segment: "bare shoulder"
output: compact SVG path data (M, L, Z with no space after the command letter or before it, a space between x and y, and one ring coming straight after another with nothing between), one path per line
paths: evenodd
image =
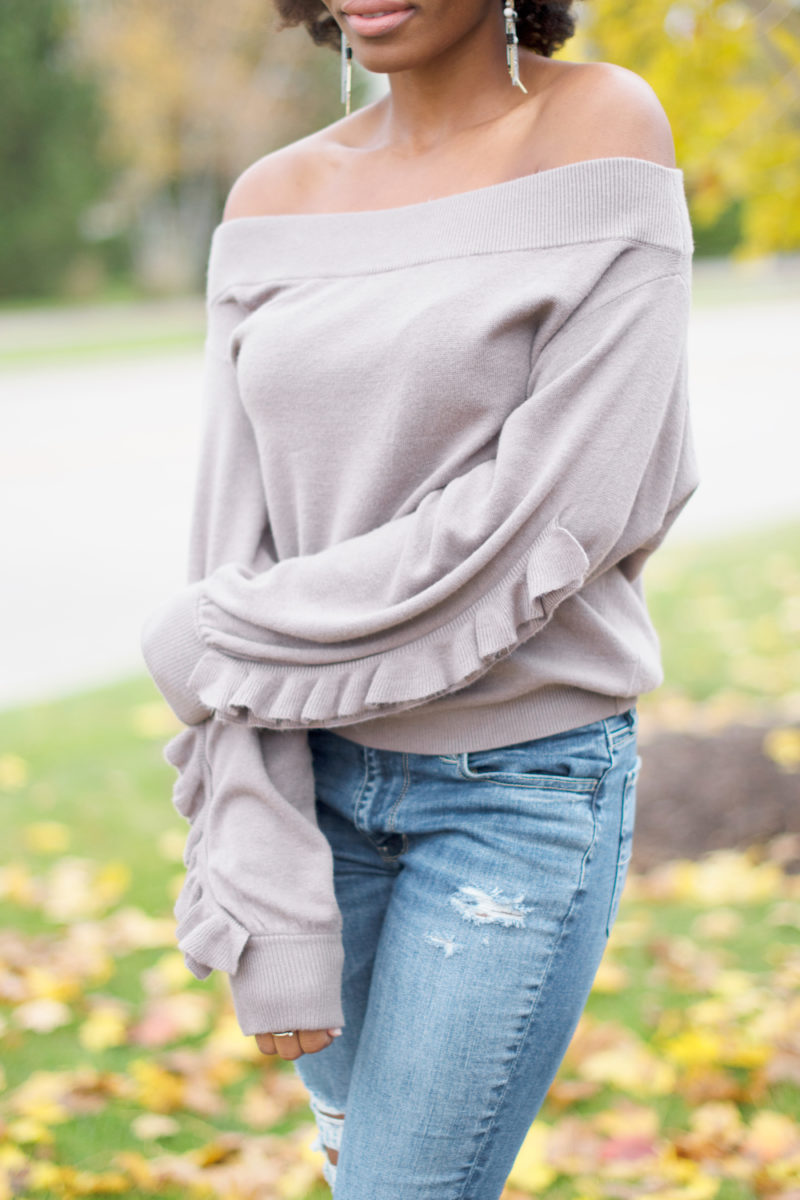
M555 87L549 88L546 124L560 132L564 161L575 161L582 158L625 156L643 158L673 169L676 164L674 142L669 120L655 91L645 79L630 69L608 62L578 63L561 61Z
M243 217L292 213L302 207L302 199L311 189L320 164L320 159L325 153L325 143L318 132L264 155L246 168L236 179L230 189L222 215L222 221Z

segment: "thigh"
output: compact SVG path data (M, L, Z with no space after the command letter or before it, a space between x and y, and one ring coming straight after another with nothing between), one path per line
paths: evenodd
M314 1107L333 1112L345 1111L352 1067L367 1005L375 955L392 888L399 869L396 860L388 860L367 833L357 827L353 819L364 785L364 757L359 747L324 731L314 731L309 735L314 769L318 824L330 844L333 858L335 896L341 913L344 960L342 980L343 1034L324 1050L295 1060L295 1069L310 1092ZM325 1131L328 1145L332 1145L330 1129Z
M518 1150L560 1064L588 996L614 918L630 850L636 770L635 725L615 718L534 743L440 760L435 770L427 767L398 817L408 845L380 934L366 1014L353 1068L336 1185L337 1200L362 1200L379 1195L388 1200L490 1200L499 1197Z

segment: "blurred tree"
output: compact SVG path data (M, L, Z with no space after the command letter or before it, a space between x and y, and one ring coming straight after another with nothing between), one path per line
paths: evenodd
M0 9L0 172L3 182L0 198L3 234L0 244L0 297L41 296L58 290L82 243L81 218L86 207L108 184L109 172L97 155L103 124L96 86L70 53L70 6L68 0L3 0Z
M229 187L242 169L269 151L340 117L338 54L313 44L304 29L277 30L277 17L270 0L168 0L72 0L79 6L81 51L101 74L109 117L106 153L123 161L110 202L134 231L136 272L140 282L152 288L170 290L202 283L210 231L217 222Z
M735 221L739 230L733 256L743 258L800 249L800 7L797 0L593 0L581 5L579 37L564 50L568 57L576 57L616 62L641 74L656 91L673 125L678 161L684 171L693 220L700 228Z

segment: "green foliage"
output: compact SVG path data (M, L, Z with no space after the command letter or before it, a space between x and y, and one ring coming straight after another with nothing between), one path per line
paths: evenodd
M102 128L102 117L95 86L71 61L69 53L69 9L64 0L3 0L0 10L0 170L3 184L0 202L4 234L0 242L0 296L34 296L57 290L72 259L81 246L80 218L89 203L98 196L108 180L107 168L98 161L97 147Z
M633 0L593 0L585 6L577 39L565 48L565 55L617 63L641 75L651 85L663 105L674 131L677 163L684 170L693 221L708 233L721 221L722 250L726 248L725 224L734 217L741 225L734 256L745 258L800 249L800 9L790 0Z
M742 240L742 213L743 203L739 198L730 203L716 219L704 225L698 219L693 222L693 233L695 245L694 258L727 256L733 252Z

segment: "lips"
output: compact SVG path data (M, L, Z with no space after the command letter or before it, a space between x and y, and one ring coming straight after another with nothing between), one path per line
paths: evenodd
M348 26L357 34L363 37L373 37L390 32L406 22L414 15L415 9L406 5L398 8L389 8L384 0L379 0L381 7L370 10L361 11L361 6L366 4L369 0L354 0L359 6L359 11L345 12L345 18Z
M404 0L347 0L341 8L348 25L355 33L365 37L377 36L391 31L407 21L416 10Z
M413 7L403 0L350 0L342 5L342 11L348 16L352 14L361 15L366 15L380 13L393 13L406 10Z

